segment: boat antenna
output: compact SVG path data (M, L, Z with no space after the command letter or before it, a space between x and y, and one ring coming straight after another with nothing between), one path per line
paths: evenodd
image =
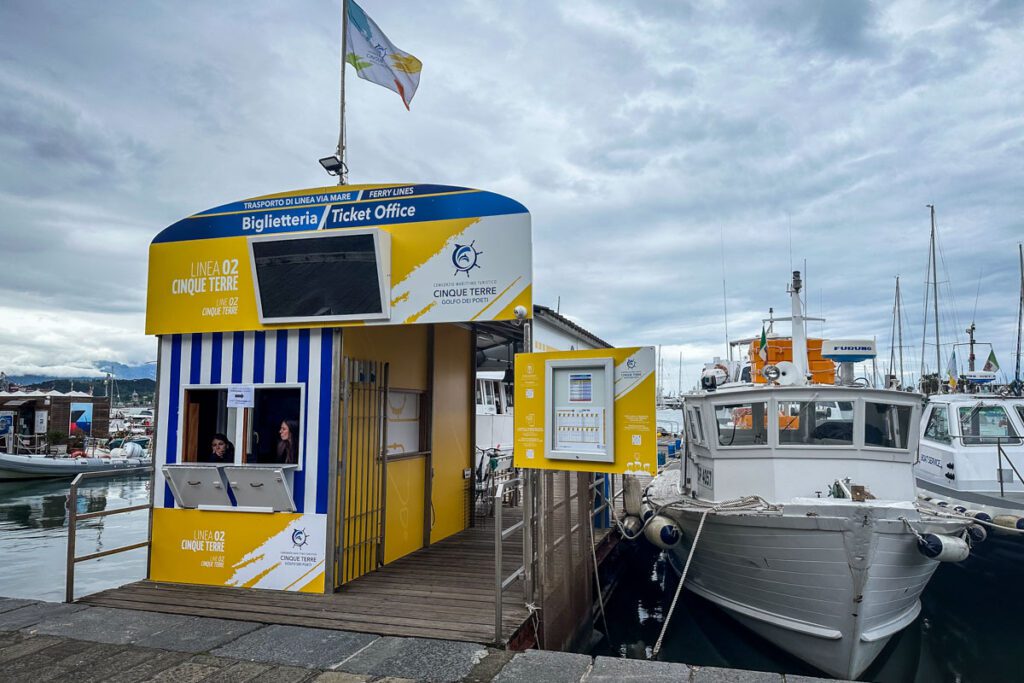
M1022 324L1024 321L1024 244L1018 243L1020 267L1020 289L1018 319L1018 331L1016 349L1016 357L1014 387L1014 393L1019 396L1022 394L1021 370L1021 346Z
M799 271L793 271L793 277L790 289L792 308L792 352L793 362L796 367L797 384L805 384L807 380L808 361L805 322L802 309L802 303L800 293L803 285Z
M728 360L732 360L732 353L729 341L728 325L727 304L726 275L726 269L724 235L724 227L720 227L721 249L722 273L723 295L723 312L726 352L726 356Z

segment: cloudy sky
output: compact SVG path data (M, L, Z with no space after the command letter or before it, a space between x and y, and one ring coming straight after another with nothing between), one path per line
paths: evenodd
M362 6L396 44L424 62L420 88L408 113L396 94L350 75L347 84L351 182L431 182L482 188L513 196L534 215L535 301L553 306L616 345L664 344L669 387L674 387L679 353L687 375L724 348L726 316L730 337L757 335L769 307L786 310L790 265L807 271L809 312L829 319L810 332L830 336L877 336L887 365L895 277L903 280L907 372L919 368L930 204L937 205L944 356L972 319L1012 374L1018 290L1017 242L1024 238L1024 2L992 0L667 2L437 0L427 3L363 0ZM337 139L340 0L246 3L4 0L0 12L0 369L13 373L44 370L67 374L102 358L137 364L155 358L155 341L143 334L147 243L164 226L197 211L246 197L328 183L316 160L332 152Z

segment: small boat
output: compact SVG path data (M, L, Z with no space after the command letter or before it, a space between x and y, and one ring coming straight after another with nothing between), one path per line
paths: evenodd
M930 396L923 418L919 460L914 469L920 494L929 502L941 506L984 514L998 524L1024 530L1024 482L1021 478L1024 468L1024 397L991 393L955 393Z
M975 368L975 324L968 328L968 370L957 374L956 359L956 343L948 365L951 393L932 393L922 418L922 434L918 461L915 470L920 495L928 503L937 507L953 509L1021 532L1019 536L1024 539L1024 399L1021 382L1021 341L1024 312L1024 246L1019 246L1021 289L1018 305L1017 355L1014 381L1002 388L993 384L999 365L992 350L982 370ZM933 380L932 388L937 391L943 385Z
M106 444L109 448L93 445L85 450L68 454L54 455L46 453L45 447L38 447L31 449L37 452L24 452L18 453L0 452L0 481L51 478L72 478L83 472L136 469L152 469L152 459L144 443L128 440L117 440Z
M872 342L826 342L827 355L840 363L839 384L810 383L798 272L793 274L792 360L764 367L767 384L732 383L723 389L706 373L700 391L685 396L686 453L682 461L661 472L647 488L644 536L667 551L668 560L683 575L681 586L721 607L740 622L794 656L835 677L852 680L865 671L892 636L909 625L920 614L920 595L940 561L960 561L968 557L972 519L954 512L933 512L917 506L913 470L920 430L921 395L871 387L853 378L853 364L874 353ZM625 528L640 524L627 518Z

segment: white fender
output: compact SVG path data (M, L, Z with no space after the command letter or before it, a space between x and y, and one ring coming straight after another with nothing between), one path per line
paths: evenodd
M674 521L667 517L660 515L655 515L647 524L644 530L644 536L654 545L663 549L670 549L678 545L682 537L681 531Z
M960 562L966 559L970 553L970 548L967 542L962 538L940 534L924 533L918 541L918 549L925 556L941 562Z

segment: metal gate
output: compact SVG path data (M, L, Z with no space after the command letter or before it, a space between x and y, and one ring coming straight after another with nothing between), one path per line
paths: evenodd
M343 364L342 391L342 445L337 487L340 493L339 508L341 521L337 526L339 533L335 563L339 585L353 580L383 565L387 471L386 466L386 413L389 363L345 358Z

